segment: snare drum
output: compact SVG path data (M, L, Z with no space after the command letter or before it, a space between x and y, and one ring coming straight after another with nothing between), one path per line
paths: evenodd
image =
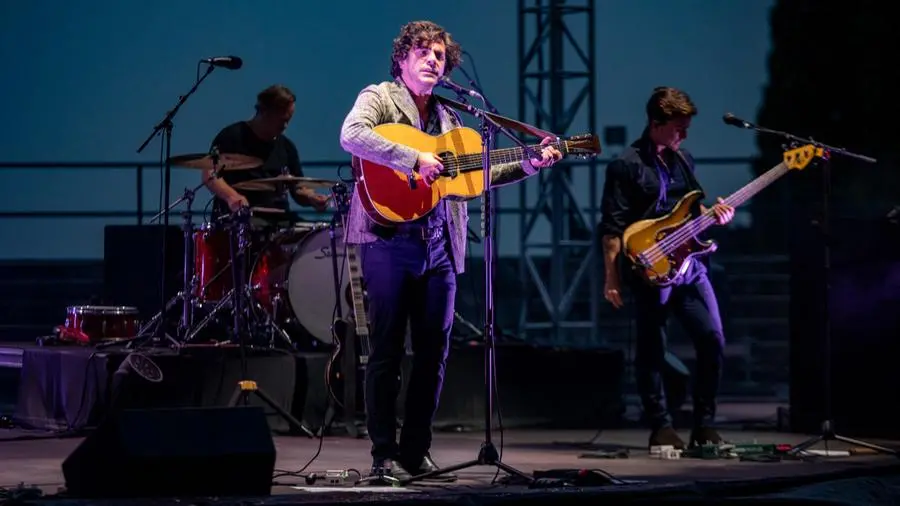
M230 262L230 244L229 231L223 227L216 227L209 223L205 223L193 234L194 252L194 283L193 294L200 303L214 303L220 300L231 290L233 283Z
M73 341L80 344L92 344L103 341L132 338L136 336L139 326L138 311L135 307L125 306L69 306L67 310L67 315L64 326L60 330L60 341Z
M332 261L330 231L327 222L294 227L291 241L286 241L292 247L284 247L284 241L267 249L258 259L253 269L252 278L254 297L273 318L281 324L289 323L297 325L321 344L331 345L333 341L331 329L335 315L336 296L335 291L335 278ZM349 283L343 245L343 228L339 226L335 229L338 275L341 297L341 315L349 316L352 310Z

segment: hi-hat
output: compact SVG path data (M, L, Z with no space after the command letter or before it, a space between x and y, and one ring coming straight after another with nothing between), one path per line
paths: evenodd
M264 162L257 158L240 154L220 153L216 162L218 170L232 171L233 170L245 170L260 167ZM214 167L214 161L212 156L208 154L189 154L185 155L173 156L170 160L172 165L189 168L212 170Z
M338 182L336 181L317 178L303 177L299 177L287 175L282 175L274 177L259 179L232 184L234 189L248 191L276 191L279 184L285 185L295 189L330 189Z

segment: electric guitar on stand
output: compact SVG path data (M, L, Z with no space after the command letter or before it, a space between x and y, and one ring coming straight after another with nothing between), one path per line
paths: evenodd
M360 200L367 215L378 224L388 226L413 221L431 212L442 199L468 200L481 196L484 189L482 162L482 139L480 134L472 128L459 127L437 136L427 134L411 126L397 123L389 123L376 126L373 131L389 140L425 152L434 152L443 162L443 169L439 178L430 185L426 185L419 174L415 173L411 175L371 161L361 159L358 167L354 167L354 176ZM565 156L593 157L601 152L597 135L584 134L559 140L552 144ZM517 147L490 150L491 164L523 161L527 156L524 149ZM541 150L541 145L533 145L534 149Z
M691 218L691 211L701 196L701 192L694 190L680 199L673 211L663 217L638 221L627 228L623 235L623 253L639 276L649 284L657 286L668 286L677 282L686 271L691 258L709 254L718 249L715 241L702 241L697 236L716 222L714 213L711 208L697 217ZM815 160L828 158L828 151L810 144L785 151L783 161L724 200L730 206L737 207L791 170L802 170Z
M365 304L365 294L363 286L361 265L357 252L357 244L345 244L347 258L349 281L353 310L353 324L346 318L334 322L333 330L337 345L326 367L327 383L329 394L336 405L344 409L363 412L359 407L364 406L364 381L358 381L363 378L370 351L369 328ZM349 382L353 383L355 395L350 399L344 399ZM354 406L347 406L350 402Z

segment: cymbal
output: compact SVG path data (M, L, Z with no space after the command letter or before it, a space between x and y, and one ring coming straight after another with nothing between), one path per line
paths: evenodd
M233 188L237 190L254 191L276 191L276 184L283 184L291 187L294 189L331 189L338 181L307 177L299 177L287 175L282 175L274 177L260 179L232 184Z
M221 153L218 157L218 169L227 171L236 170L245 170L260 167L264 162L260 159L241 154ZM188 168L203 169L213 170L213 158L208 154L187 154L185 155L174 156L170 158L172 165Z

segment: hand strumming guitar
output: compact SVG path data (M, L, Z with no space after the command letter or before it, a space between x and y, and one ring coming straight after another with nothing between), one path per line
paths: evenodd
M429 152L419 152L417 163L414 170L419 173L426 185L429 186L439 177L440 173L443 169L442 160L436 154Z

